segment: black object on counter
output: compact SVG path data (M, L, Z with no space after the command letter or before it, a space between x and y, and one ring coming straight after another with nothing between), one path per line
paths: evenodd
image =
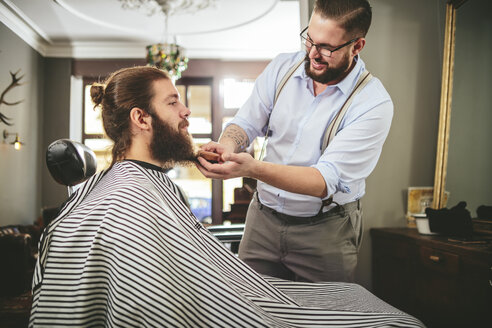
M477 213L478 219L483 220L487 220L492 221L492 206L480 205L477 209Z
M448 208L438 209L426 208L425 211L429 220L429 226L431 231L445 235L451 236L468 238L471 237L473 232L472 223L470 212L466 208L466 202L462 201L455 206L449 209Z

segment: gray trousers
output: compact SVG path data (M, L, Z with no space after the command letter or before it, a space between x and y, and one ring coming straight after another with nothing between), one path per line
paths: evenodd
M248 208L244 233L239 248L239 257L259 273L288 280L313 282L322 281L353 281L362 234L362 213L360 200L336 207L320 215L308 218L291 216L279 213L261 204L255 195Z

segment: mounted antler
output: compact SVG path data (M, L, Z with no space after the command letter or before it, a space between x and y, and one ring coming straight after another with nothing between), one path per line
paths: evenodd
M9 91L15 87L22 85L20 82L24 75L23 75L19 77L17 75L20 71L20 69L15 73L10 72L12 79L12 81L8 87L1 93L0 98L0 105L3 104L10 106L16 105L22 102L24 100L22 100L15 102L7 102L4 98L8 91ZM0 113L0 121L10 126L13 124L9 122L11 119L5 116L4 114Z

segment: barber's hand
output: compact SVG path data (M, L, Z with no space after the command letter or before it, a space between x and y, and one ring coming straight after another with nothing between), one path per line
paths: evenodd
M258 161L253 158L249 153L223 153L222 158L225 162L221 164L213 164L200 157L197 159L201 164L196 166L205 177L215 179L227 179L239 177L253 177L258 167Z
M200 157L213 163L225 163L222 159L222 154L224 154L228 152L228 147L216 142L210 141L210 142L200 147L198 151L198 157Z
M233 153L234 149L227 145L212 141L206 144L205 144L200 147L201 150L213 152L217 153L221 155L227 153Z

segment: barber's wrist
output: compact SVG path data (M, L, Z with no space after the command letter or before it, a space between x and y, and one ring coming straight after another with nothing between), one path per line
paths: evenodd
M248 177L258 180L262 180L262 176L263 166L265 163L265 162L257 160L253 158L250 170L250 174L248 174Z
M224 148L225 152L232 153L237 153L236 148L237 148L234 144L230 143L221 144L223 143L220 144L224 146Z
M224 152L235 153L241 152L238 145L231 139L227 138L217 141L223 147L224 151Z

